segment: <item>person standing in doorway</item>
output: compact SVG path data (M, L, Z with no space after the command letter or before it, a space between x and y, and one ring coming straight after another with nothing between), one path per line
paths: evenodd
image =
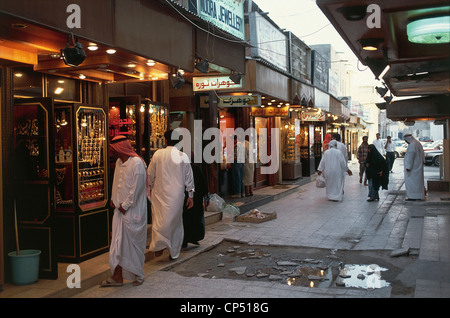
M376 134L376 138L374 141L373 139L373 143L377 149L379 153L383 156L385 155L385 148L383 142L380 138L380 133L378 133Z
M112 276L100 283L101 287L123 286L123 279L133 280L132 285L137 286L142 284L144 280L144 275L145 249L147 237L147 206L146 183L146 165L143 159L138 156L134 151L129 140L124 136L117 136L111 141L110 145L111 155L118 158L116 164L114 173L110 205L114 210L112 225L112 235L109 256L109 260Z
M147 171L148 179L148 185L147 194L151 202L152 212L152 232L149 250L154 252L157 257L162 255L164 249L168 249L170 260L178 258L180 253L184 237L184 231L182 218L185 195L185 190L188 194L188 198L186 204L187 209L191 209L194 204L193 200L194 194L194 179L192 169L187 155L174 147L178 141L172 139L172 130L167 130L164 135L167 147L156 151L152 158Z
M386 158L388 170L391 174L392 172L392 170L395 159L395 147L391 140L391 136L387 136L387 141L385 145L386 154Z
M249 138L250 137L246 136L245 144L245 154L244 173L244 177L243 181L245 189L245 196L253 196L253 192L254 172L254 168L256 160L254 158L253 148L248 140Z
M366 166L365 161L367 157L369 144L368 143L368 137L363 135L361 144L358 148L357 157L359 165L359 177L360 175L359 183L362 183L363 175L364 177L364 186L368 185L367 184L367 174L365 173L366 169Z
M234 193L233 198L245 197L245 192L243 180L244 176L244 164L245 160L244 156L238 154L244 154L242 144L238 142L238 136L234 134L234 157L232 163L231 162L232 181Z
M425 157L423 148L419 141L410 134L406 134L404 137L405 142L409 144L405 154L404 163L404 170L406 193L406 200L411 201L419 200L423 200L425 196L424 175L424 169Z

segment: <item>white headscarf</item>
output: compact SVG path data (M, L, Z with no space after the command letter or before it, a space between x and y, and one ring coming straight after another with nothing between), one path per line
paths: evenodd
M335 140L331 140L328 145L328 148L336 148L337 150L337 141Z

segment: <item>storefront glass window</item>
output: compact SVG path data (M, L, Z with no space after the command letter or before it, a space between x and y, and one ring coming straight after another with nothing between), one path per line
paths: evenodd
M35 72L30 68L22 67L14 68L13 85L14 97L43 97L42 74Z
M68 78L60 77L49 75L47 75L47 96L52 97L56 100L75 101L81 101L80 94L80 84L78 80Z

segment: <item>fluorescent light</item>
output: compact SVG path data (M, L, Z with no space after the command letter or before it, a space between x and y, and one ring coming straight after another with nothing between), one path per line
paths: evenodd
M390 65L387 65L380 75L379 75L378 79L379 77L380 81L389 70L390 69Z
M446 16L434 17L430 17L417 20L410 22L407 26L407 30L408 40L414 43L429 44L450 43L450 16L448 15Z

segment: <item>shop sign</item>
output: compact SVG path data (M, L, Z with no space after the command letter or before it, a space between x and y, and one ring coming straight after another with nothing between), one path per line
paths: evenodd
M289 106L285 106L281 107L263 107L265 108L257 107L252 107L251 112L253 117L288 117L289 115Z
M233 35L242 40L245 40L244 19L244 0L191 0L189 3L189 11L199 14L200 18L213 24L219 28Z
M288 59L287 46L288 40L285 34L276 27L262 15L257 12L251 12L249 17L251 45L252 43L251 53L252 57L259 57L264 59L279 68L285 71L288 71Z
M303 111L301 114L301 120L304 121L317 121L324 122L325 120L325 113L324 113L320 111Z
M193 88L194 92L212 90L241 89L243 88L243 80L242 78L239 84L234 83L227 75L222 77L193 77Z
M235 107L242 107L261 106L261 95L231 95L223 96L218 96L217 107L228 107L226 108ZM200 96L200 108L209 108L209 96Z

